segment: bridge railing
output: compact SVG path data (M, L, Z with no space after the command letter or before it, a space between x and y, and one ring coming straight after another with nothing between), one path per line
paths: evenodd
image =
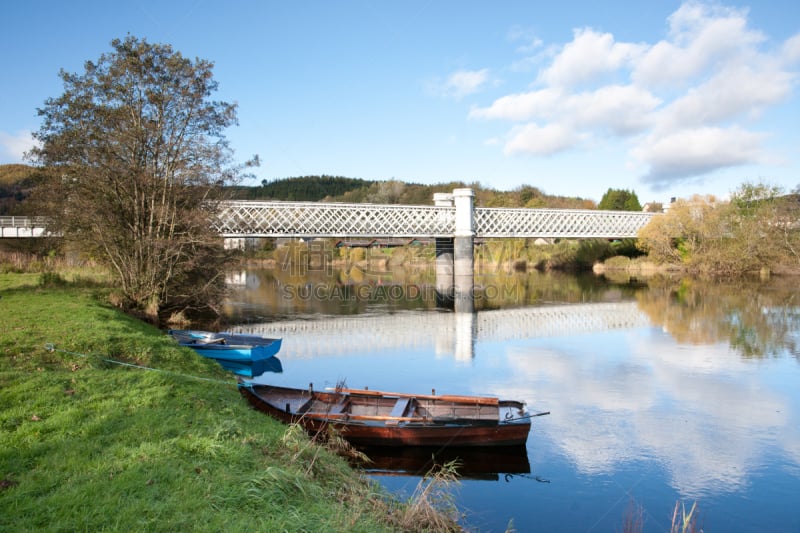
M359 236L390 237L452 236L455 225L455 208L428 206L362 204L298 202L271 202L233 201L222 205L214 228L225 237L247 236L292 237L302 236L329 237Z
M24 238L41 237L51 235L45 232L47 221L46 217L8 216L0 216L0 238Z
M635 238L639 229L646 225L656 213L642 212L554 209L502 208L476 208L474 211L475 235L483 237L509 237L532 238L543 237L566 238Z
M0 227L23 228L29 229L32 228L41 228L45 227L47 221L46 217L31 216L33 217L25 216L0 216Z

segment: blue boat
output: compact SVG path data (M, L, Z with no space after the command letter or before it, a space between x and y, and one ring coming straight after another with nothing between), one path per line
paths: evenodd
M211 332L192 330L169 330L168 334L182 346L192 348L201 355L221 362L252 363L265 360L272 357L281 349L281 339L270 338L254 335L248 335L223 332Z

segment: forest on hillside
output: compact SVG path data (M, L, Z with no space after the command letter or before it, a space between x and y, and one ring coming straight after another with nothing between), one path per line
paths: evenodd
M449 182L429 185L392 180L382 181L324 175L314 175L272 180L263 180L260 185L248 186L233 186L226 189L230 198L239 200L335 202L421 205L432 205L434 193L450 193L453 189L468 187L475 191L475 204L482 207L517 207L542 208L596 209L597 205L593 200L580 198L551 195L534 186L524 185L509 191L501 191L483 186L479 183ZM22 202L29 196L43 174L40 169L26 165L0 165L0 215L13 214L28 214L21 212Z
M453 189L468 187L474 190L476 205L486 207L507 207L596 209L597 205L593 200L574 197L549 195L536 187L525 185L510 191L501 191L485 187L478 183L450 182L428 185L404 182L396 180L374 181L324 175L296 177L272 181L263 181L261 186L233 188L233 196L237 199L260 200L307 201L419 205L432 205L434 193L450 193Z
M37 168L26 165L18 164L8 164L4 165L0 165L0 216L19 214L24 214L17 212L23 201L28 198L35 187L42 179L42 174Z
M326 175L315 176L294 177L269 181L264 179L260 186L236 186L230 188L233 198L240 200L273 200L296 201L321 201L331 197L336 197L357 189L368 187L376 182L359 179Z

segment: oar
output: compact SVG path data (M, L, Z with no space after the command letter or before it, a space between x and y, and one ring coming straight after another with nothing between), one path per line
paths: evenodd
M523 416L511 418L504 419L502 422L503 423L511 422L519 420L530 419L530 418L548 415L551 413L548 410L547 412L543 412L534 414L527 414Z

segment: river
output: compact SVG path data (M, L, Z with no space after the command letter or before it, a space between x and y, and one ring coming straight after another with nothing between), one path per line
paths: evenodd
M267 270L244 270L228 277L233 291L225 311L237 330L282 336L282 373L267 373L255 380L284 385L321 388L344 382L350 387L426 393L485 394L526 401L531 412L550 411L551 415L534 418L525 450L462 456L461 480L453 489L466 526L478 531L623 531L626 517L641 517L645 531L668 531L676 501L688 510L696 503L697 526L707 532L800 531L800 513L795 502L800 490L800 292L795 279L724 283L671 279L644 282L540 273L484 273L476 277L476 313L463 315L439 309L430 273L359 275L335 271L286 273ZM401 497L411 495L432 458L398 451L376 456L369 475Z

